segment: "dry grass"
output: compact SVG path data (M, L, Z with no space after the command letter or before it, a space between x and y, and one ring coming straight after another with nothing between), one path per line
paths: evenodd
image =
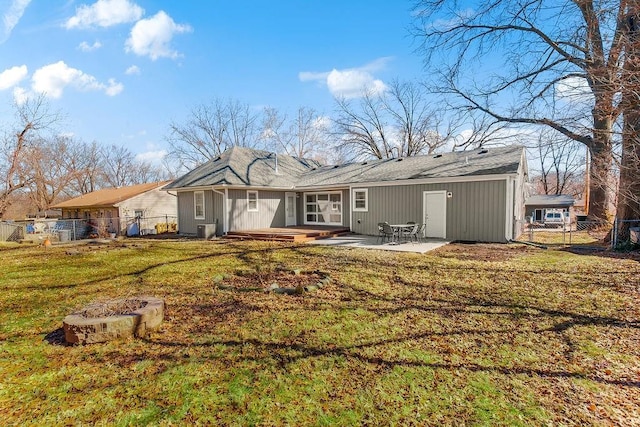
M594 256L515 245L449 245L426 255L265 243L132 240L125 243L70 249L1 246L0 258L3 268L0 287L0 410L4 424L89 424L358 425L404 424L435 425L640 425L640 309L638 305L640 264L637 258L600 253ZM97 300L132 297L144 294L165 298L169 313L159 331L149 337L81 347L59 345L61 320L67 314ZM243 284L242 289L219 285L256 273L266 284L270 273L297 269L329 273L331 284L300 296L266 293Z

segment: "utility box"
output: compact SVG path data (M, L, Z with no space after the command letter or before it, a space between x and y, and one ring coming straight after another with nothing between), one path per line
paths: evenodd
M215 237L216 233L216 224L200 224L202 225L197 225L197 237L200 238L207 239L207 240L212 238Z

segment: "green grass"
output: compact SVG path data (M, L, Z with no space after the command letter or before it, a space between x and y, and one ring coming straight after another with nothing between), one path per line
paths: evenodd
M130 240L109 245L68 247L0 246L0 413L4 425L64 425L68 424L157 425L210 424L227 425L536 425L621 425L640 418L639 280L640 264L634 254L579 255L559 250L543 250L521 245L449 245L425 255L255 242L226 242ZM167 315L160 329L148 337L83 346L62 346L53 339L65 315L92 301L148 294L166 299ZM331 275L332 283L316 291L297 296L230 289L235 275L258 270L263 278L278 269L320 270Z

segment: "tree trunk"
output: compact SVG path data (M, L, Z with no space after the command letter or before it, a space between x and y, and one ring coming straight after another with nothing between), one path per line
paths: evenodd
M627 57L625 62L624 71L626 83L623 93L622 105L623 109L623 118L622 149L617 210L617 218L623 220L640 219L640 17L638 11L638 0L630 3L630 10L626 20L628 34Z
M589 187L588 216L595 220L608 221L612 219L612 215L611 210L614 205L615 180L612 174L613 159L612 154L612 141L611 137L613 122L610 116L606 113L606 109L599 109L597 103L594 109L594 128L593 137L588 146L591 159L589 171Z

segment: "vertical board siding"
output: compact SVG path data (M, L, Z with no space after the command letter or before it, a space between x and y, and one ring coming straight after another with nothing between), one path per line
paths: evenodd
M368 212L353 212L352 231L357 233L373 235L377 234L377 223L384 221L391 223L404 223L408 221L423 222L423 192L442 190L452 192L452 197L446 199L446 239L451 240L463 240L489 242L506 242L505 233L506 209L506 189L505 180L490 181L394 186L368 187Z
M219 235L222 233L223 219L223 196L210 190L204 190L205 214L205 218L195 220L194 191L178 192L178 229L181 234L197 234L197 225L204 224L212 224L218 222L218 226L215 233Z
M247 208L247 190L230 189L228 193L229 197L228 203L231 214L229 221L229 231L248 230L260 228L281 227L285 227L285 192L279 191L268 191L262 190L258 191L258 212L250 212Z

